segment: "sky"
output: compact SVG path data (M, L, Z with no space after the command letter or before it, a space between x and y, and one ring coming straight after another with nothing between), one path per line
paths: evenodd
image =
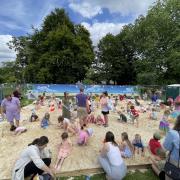
M56 8L64 8L70 17L71 20L76 24L82 24L89 30L94 47L97 45L100 39L108 33L111 33L115 35L119 33L124 25L131 23L140 15L146 15L149 7L152 6L155 0L0 0L0 62L4 61L15 60L16 54L14 50L10 50L7 45L8 42L11 41L13 36L17 37L25 35L32 32L32 25L36 28L40 28L42 24L45 17L52 11Z

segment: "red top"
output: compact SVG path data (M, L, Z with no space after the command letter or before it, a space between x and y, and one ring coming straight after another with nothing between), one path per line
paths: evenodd
M138 110L132 109L131 108L131 113L132 113L134 117L138 117L139 115L140 114L136 111Z
M152 154L157 155L156 152L157 148L161 148L161 145L159 141L154 139L150 139L149 144L150 149L152 153Z

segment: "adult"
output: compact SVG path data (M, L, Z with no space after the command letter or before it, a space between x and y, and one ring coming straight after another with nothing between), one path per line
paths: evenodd
M99 160L100 164L106 173L107 174L107 178L114 180L120 180L124 178L127 172L127 168L121 156L121 154L118 145L115 141L114 135L111 131L107 132L105 137L104 144L100 152Z
M169 130L169 131L166 136L164 141L163 146L167 151L171 152L170 155L170 162L176 166L178 167L178 160L180 164L179 150L180 151L179 147L180 145L180 115L178 116L173 129Z
M88 95L84 94L84 89L82 88L80 88L80 93L76 95L77 109L77 115L80 121L80 124L82 127L85 123L86 125L86 119L89 111L89 107L88 103L87 96Z
M105 122L104 126L107 127L108 127L108 118L109 110L108 103L109 99L107 91L106 91L102 93L102 96L100 100L101 107L101 111L104 117L104 122Z
M1 112L4 112L6 115L6 117L8 121L9 122L11 127L10 126L10 131L17 129L15 128L19 126L20 114L20 110L21 108L19 99L17 97L13 97L10 95L6 95L4 99L1 104ZM15 120L16 127L14 124L14 118Z
M19 99L21 99L21 95L19 87L18 88L17 86L15 91L13 91L13 96Z
M64 92L64 96L62 100L62 116L65 118L70 119L71 118L70 111L70 100L67 92Z
M23 151L20 155L19 159L16 161L15 166L13 170L12 177L13 180L24 180L24 178L32 177L30 178L32 179L37 174L41 175L43 173L47 173L53 177L54 175L54 173L52 169L50 168L51 160L49 151L45 151L45 147L46 147L49 141L47 137L46 136L42 136L42 137L36 139L30 144L29 144L27 148L23 150Z

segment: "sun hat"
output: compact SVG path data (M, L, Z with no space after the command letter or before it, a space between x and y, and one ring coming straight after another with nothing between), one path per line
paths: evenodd
M88 128L87 131L90 137L91 135L92 137L93 131L93 129L92 128Z
M159 132L155 132L153 135L153 137L159 140L161 139L161 136Z

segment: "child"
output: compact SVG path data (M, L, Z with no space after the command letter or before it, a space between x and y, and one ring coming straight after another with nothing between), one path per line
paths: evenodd
M134 150L138 155L140 151L141 153L141 155L144 156L144 145L141 139L141 136L139 134L135 134L135 137L133 141L132 142L132 143L134 147Z
M154 138L150 139L149 144L149 148L150 152L154 155L158 155L156 153L156 151L158 148L162 148L162 147L159 141L161 138L161 136L159 132L155 132L153 135L153 137Z
M169 125L168 118L170 114L170 111L169 110L165 110L164 113L162 120L161 120L159 125L159 129L165 133L166 134L169 130Z
M30 122L39 121L39 119L35 112L33 110L31 117L30 118Z
M15 129L15 133L13 134L17 135L21 135L19 134L23 133L27 131L27 128L25 127L18 127Z
M124 131L121 135L122 143L121 141L119 146L122 157L126 158L130 158L132 157L134 153L134 149L132 144L131 143L128 138L128 134L125 132Z
M127 123L127 117L121 112L123 111L118 111L118 113L120 117L118 120L120 120L120 122L125 123Z
M131 105L130 110L131 118L133 122L133 125L135 120L136 120L136 126L138 127L139 126L138 117L139 119L139 114L133 105L132 107Z
M84 130L84 127L81 127L81 131L80 129L77 142L78 145L87 145L88 141L88 139L92 136L93 132L93 129L91 128L87 128L89 129Z
M42 120L41 123L41 127L45 129L49 126L50 113L49 115L49 113L45 113L45 115Z
M96 118L96 124L99 125L104 125L105 123L104 119L100 116L102 115L98 115Z
M150 114L150 119L153 120L157 120L157 112L155 108L152 108L152 112Z
M64 134L63 132L61 136L62 140L62 141L59 148L58 156L55 167L56 170L60 170L61 167L63 163L65 158L68 157L72 149L72 144L68 137L68 133L66 132L64 132Z
M91 114L87 116L87 120L86 118L87 123L92 123L96 124L96 120L94 116L95 115L91 113Z
M69 119L62 117L64 116L59 116L58 119L59 127L64 129L64 131L71 132L69 133L76 134L77 130L76 132L76 126L73 126L70 121Z
M161 148L158 148L156 151L157 156L150 157L150 159L152 162L152 167L153 171L157 174L158 177L159 175L159 178L164 180L165 178L165 173L163 173L163 169L166 161L166 155L165 151Z

